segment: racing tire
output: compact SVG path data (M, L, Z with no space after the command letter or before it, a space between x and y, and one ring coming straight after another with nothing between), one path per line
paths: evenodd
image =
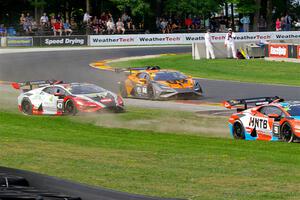
M291 125L287 122L283 124L280 132L280 136L283 141L289 143L293 142L296 138L296 137L293 132Z
M155 100L156 99L154 93L154 89L152 84L150 84L147 86L148 98L151 100Z
M125 112L125 109L122 107L116 106L118 107L115 107L111 110L115 113L121 113Z
M121 84L120 82L120 86L119 89L121 97L125 98L129 96L128 95L126 89L125 84L123 81Z
M67 115L76 115L78 111L75 104L73 100L69 99L65 102L64 109L64 114Z
M29 99L26 98L25 100L24 98L21 104L21 106L22 112L26 115L32 115L32 105Z
M240 121L236 121L233 125L233 137L236 139L240 139L244 140L245 138L245 131L244 127Z
M203 90L199 82L196 82L194 88L196 88L196 84L199 88L200 89L196 92L202 93L200 94L203 94Z

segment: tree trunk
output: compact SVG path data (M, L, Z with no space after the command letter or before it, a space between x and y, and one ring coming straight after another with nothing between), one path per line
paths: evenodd
M253 20L253 31L258 31L258 26L260 15L261 0L255 0L257 7L258 5L257 12L255 12Z
M90 11L90 0L86 0L86 12L90 13L91 9Z
M272 0L267 0L267 13L266 18L267 24L267 28L269 31L274 29L274 22L273 15L272 10L273 12L273 7Z

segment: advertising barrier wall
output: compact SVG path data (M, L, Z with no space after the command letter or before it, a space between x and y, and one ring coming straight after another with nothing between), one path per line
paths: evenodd
M88 36L50 36L46 37L42 36L43 37L34 37L34 46L87 46L88 42Z
M7 47L29 47L33 46L33 38L31 37L7 37Z
M150 34L128 35L93 35L89 36L89 46L102 46L125 45L143 45L166 44L170 45L183 44L204 43L204 33L187 33L183 34ZM235 33L235 37L234 39L238 42L244 42L266 40L279 40L296 39L300 39L300 32L296 31L291 31L289 32L251 32ZM220 43L224 42L226 33L212 33L211 38L213 43Z
M273 43L266 46L266 57L279 58L300 58L299 51L299 45L289 44L288 43L284 44L283 43L279 44Z

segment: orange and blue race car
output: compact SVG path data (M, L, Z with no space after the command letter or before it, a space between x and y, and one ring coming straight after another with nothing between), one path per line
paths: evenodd
M286 101L276 96L274 97L266 97L243 99L239 99L231 100L223 102L224 106L229 109L236 108L238 113L233 113L229 119L229 126L231 135L236 139L253 140L257 140L276 141L281 140L289 143L298 140L300 137L300 101Z
M163 70L156 66L146 66L148 67L136 68L129 68L123 71L129 72L129 75L127 75L125 80L120 82L120 92L122 97L129 97L136 98L157 100L180 99L188 99L197 97L202 96L203 92L198 79L195 79L182 73L178 71L172 70Z

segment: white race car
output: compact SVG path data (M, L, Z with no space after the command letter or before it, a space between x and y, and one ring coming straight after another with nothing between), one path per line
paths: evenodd
M12 83L12 86L16 89L21 89L22 93L18 97L18 104L19 110L28 115L44 115L42 114L51 115L74 115L79 112L96 112L104 109L119 112L123 111L124 103L122 98L114 93L96 85L87 83L64 83L60 81L48 81L31 81L20 83Z

